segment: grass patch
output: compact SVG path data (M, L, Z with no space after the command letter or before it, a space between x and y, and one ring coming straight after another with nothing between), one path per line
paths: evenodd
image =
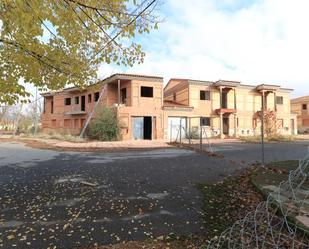
M295 170L298 166L298 161L296 160L291 160L289 161L285 161L273 162L268 164L267 167L263 167L257 168L251 177L251 180L254 185L258 190L259 191L265 195L265 198L269 193L269 191L266 191L263 187L263 186L272 185L279 187L280 183L287 180L288 174L291 170Z
M273 135L275 136L265 137L264 140L266 142L291 142L295 140L295 136L287 135ZM244 142L253 143L257 143L261 142L261 136L241 136L239 139Z
M286 161L274 162L269 164L265 167L257 168L251 178L252 183L257 189L264 197L265 200L270 194L277 193L272 196L277 196L278 193L282 193L281 199L290 198L290 195L280 191L279 187L282 182L286 182L288 179L289 172L296 169L299 165L299 161L293 160L295 161ZM296 216L299 215L299 203L295 203L287 203L287 207L291 207L287 218L289 222L295 224L297 223L299 228L305 232L308 237L309 231L308 226L305 225L296 220ZM301 200L303 198L308 198L301 192L309 189L309 180L302 183L301 189L299 192L295 192L296 196ZM302 210L309 210L309 205L305 202L301 205L303 205ZM282 214L279 209L277 215L281 216Z
M68 134L50 133L52 134L39 133L35 135L27 134L25 134L21 136L22 138L39 139L54 139L62 141L75 142L85 142L86 140L77 136L72 135Z
M236 177L227 179L217 184L201 184L199 187L203 195L204 199L203 203L204 221L205 237L210 238L219 235L236 221L243 217L243 215L250 211L254 210L256 206L263 198L255 189L250 180L250 177L252 170L249 170Z

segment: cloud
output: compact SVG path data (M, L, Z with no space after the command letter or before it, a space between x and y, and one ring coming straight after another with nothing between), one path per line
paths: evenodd
M309 41L309 31L307 27L309 20L307 13L309 6L309 1L305 0L226 0L222 1L210 0L197 0L193 2L189 0L168 0L163 10L166 15L166 22L162 23L158 30L141 40L147 53L145 63L126 70L128 72L160 75L164 76L166 81L172 77L179 77L209 80L227 79L238 80L246 84L272 83L295 89L294 96L309 94L309 82L308 65L309 51L308 47Z

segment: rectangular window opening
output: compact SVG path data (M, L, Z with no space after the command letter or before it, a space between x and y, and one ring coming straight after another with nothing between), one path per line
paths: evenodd
M71 105L71 98L65 98L65 104L66 106Z
M205 91L201 90L200 93L200 100L210 100L210 91Z
M141 89L141 97L147 97L152 98L153 96L153 87L148 87L142 86Z
M126 88L122 88L124 89L121 89L121 103L124 104L126 103L127 95L127 93Z
M51 113L55 112L54 111L54 101L52 99L51 104Z
M75 98L75 104L79 104L79 96L78 96L76 97Z
M281 104L282 106L283 102L283 97L281 96L277 96L276 99L276 104Z
M307 110L307 104L302 104L302 110Z
M69 119L64 119L64 128L71 128L71 120Z
M202 126L210 126L210 117L201 117L201 123L200 121L201 125Z
M95 92L94 95L94 100L96 103L99 99L100 93L99 92Z

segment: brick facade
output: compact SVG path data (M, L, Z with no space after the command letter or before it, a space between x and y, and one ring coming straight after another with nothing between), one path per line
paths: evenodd
M293 134L297 131L296 116L290 113L290 95L291 89L280 88L280 86L268 85L253 86L240 84L240 82L228 81L220 81L216 82L181 79L171 79L163 90L163 78L151 76L116 74L84 90L80 90L74 87L65 89L63 91L43 94L45 102L44 111L42 118L42 127L44 132L53 132L79 134L89 114L93 109L99 95L103 92L99 105L114 108L122 125L122 139L170 139L171 123L181 119L188 125L194 127L199 126L201 116L205 125L209 127L212 135L216 134L222 137L230 136L253 135L260 134L260 121L256 118L261 108L262 97L264 94L265 104L265 111L275 111L279 126L278 131L283 134ZM294 130L292 127L294 121Z

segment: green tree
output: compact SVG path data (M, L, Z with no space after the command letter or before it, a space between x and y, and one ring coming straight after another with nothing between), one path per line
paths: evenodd
M97 79L96 73L99 65L103 63L114 63L120 65L131 66L135 63L142 63L145 55L140 44L133 38L138 34L147 33L158 25L157 6L157 0L43 0L0 0L0 103L14 104L22 97L26 98L31 96L20 83L21 79L38 87L39 91L60 89L69 83L81 87L94 83Z
M116 112L110 108L106 107L101 108L103 109L98 110L98 111L95 116L95 117L91 122L87 132L89 137L92 138L104 141L114 141L119 139L120 133L120 125L117 116Z

